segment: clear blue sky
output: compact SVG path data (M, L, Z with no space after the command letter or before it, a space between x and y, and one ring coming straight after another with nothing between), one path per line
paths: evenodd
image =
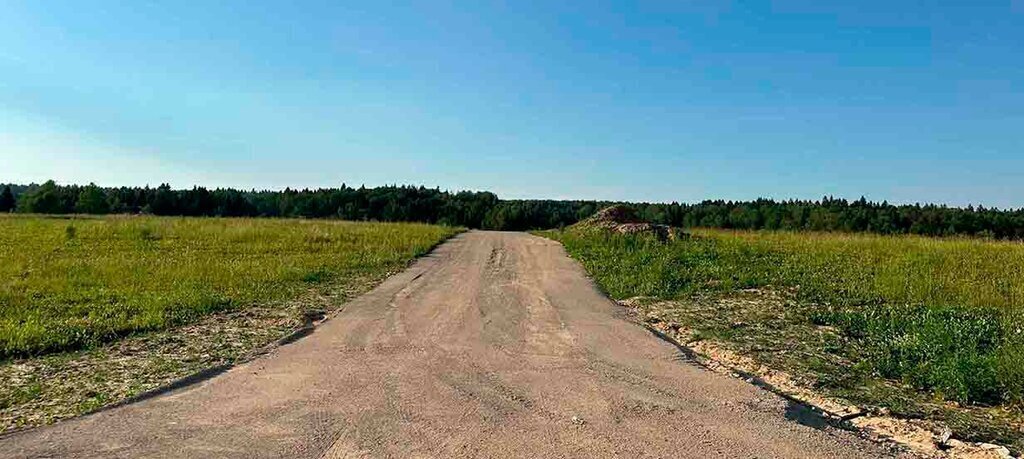
M0 182L95 182L105 185L160 184L275 188L397 183L495 191L503 197L584 198L665 201L724 199L841 197L1024 207L1024 1L750 1L415 2L401 7L382 2L44 1L14 1L0 7Z

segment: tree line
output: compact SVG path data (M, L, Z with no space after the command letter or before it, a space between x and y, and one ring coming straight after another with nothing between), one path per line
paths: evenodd
M963 208L929 204L898 205L870 202L863 198L852 201L827 197L820 200L773 200L737 201L709 200L698 203L632 203L574 200L501 200L494 193L466 191L453 192L414 186L349 187L272 191L194 188L176 190L165 184L157 187L100 187L96 185L60 185L50 181L42 184L23 185L9 184L0 188L0 211L51 214L102 214L117 213L180 216L224 216L310 218L333 218L349 220L410 221L502 230L546 229L568 226L611 204L632 205L645 220L675 226L747 229L835 231L938 236L966 235L1006 239L1024 239L1024 209L1008 210L970 206Z
M272 191L246 191L228 188L209 189L202 187L176 190L165 184L157 187L100 187L96 185L58 185L51 180L42 184L24 185L5 185L0 192L0 212L14 212L49 214L147 214L167 216L329 218L351 220L400 221L435 223L480 228L487 212L499 201L496 195L486 192L451 192L412 186L385 186L373 188L354 188L343 185L338 188ZM13 197L9 201L2 197L8 194Z

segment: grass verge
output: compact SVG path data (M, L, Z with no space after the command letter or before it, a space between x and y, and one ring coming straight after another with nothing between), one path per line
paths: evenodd
M640 312L693 331L683 340L715 340L756 359L804 378L807 384L863 405L881 408L901 416L940 419L951 425L961 439L998 440L1024 449L1022 402L1024 355L1021 314L1024 285L1024 246L1018 243L862 235L698 230L678 241L662 242L647 235L624 235L571 229L541 233L562 242L570 255L579 260L598 283L615 299L650 298L639 302ZM752 290L781 295L779 301L746 295Z
M3 350L0 371L0 431L49 423L123 400L199 370L244 359L301 325L311 314L329 314L348 299L366 291L461 229L426 225L286 220L160 218L152 217L56 218L15 216L0 218L0 335Z
M360 223L332 221L134 217L80 218L71 219L15 216L3 216L0 225L0 358L23 357L84 348L138 332L158 330L190 323L207 314L247 307L255 303L287 299L318 284L395 270L459 230L452 228L419 224Z

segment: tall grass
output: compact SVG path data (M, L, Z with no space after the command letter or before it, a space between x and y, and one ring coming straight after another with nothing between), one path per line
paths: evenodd
M634 236L569 230L547 234L561 241L613 297L624 298L639 295L672 299L704 291L724 291L756 287L793 288L801 300L814 305L807 320L837 327L856 344L844 351L882 377L900 380L950 400L986 404L1023 402L1024 392L1024 245L1012 242L853 234L693 230L692 237L665 244L645 235Z
M4 216L0 218L0 358L74 349L139 331L159 329L184 323L214 311L285 299L314 284L346 276L380 276L397 269L459 230L454 228L419 224L367 223L291 220L136 217L79 218L73 219L26 216Z

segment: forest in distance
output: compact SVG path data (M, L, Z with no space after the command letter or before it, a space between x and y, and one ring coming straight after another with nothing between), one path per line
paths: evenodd
M1001 209L970 206L963 208L932 204L895 204L825 197L820 200L785 200L759 199L751 201L706 200L698 203L642 203L578 200L505 200L490 192L470 191L455 192L420 186L341 187L281 191L194 187L190 189L173 189L167 184L156 187L103 187L95 185L60 185L51 180L41 184L0 184L0 213L13 212L44 214L146 214L168 216L328 218L358 221L423 222L492 230L526 230L558 228L570 225L609 205L626 204L635 208L643 220L680 227L769 230L864 232L883 234L912 234L928 236L970 236L1003 239L1024 239L1024 209Z

